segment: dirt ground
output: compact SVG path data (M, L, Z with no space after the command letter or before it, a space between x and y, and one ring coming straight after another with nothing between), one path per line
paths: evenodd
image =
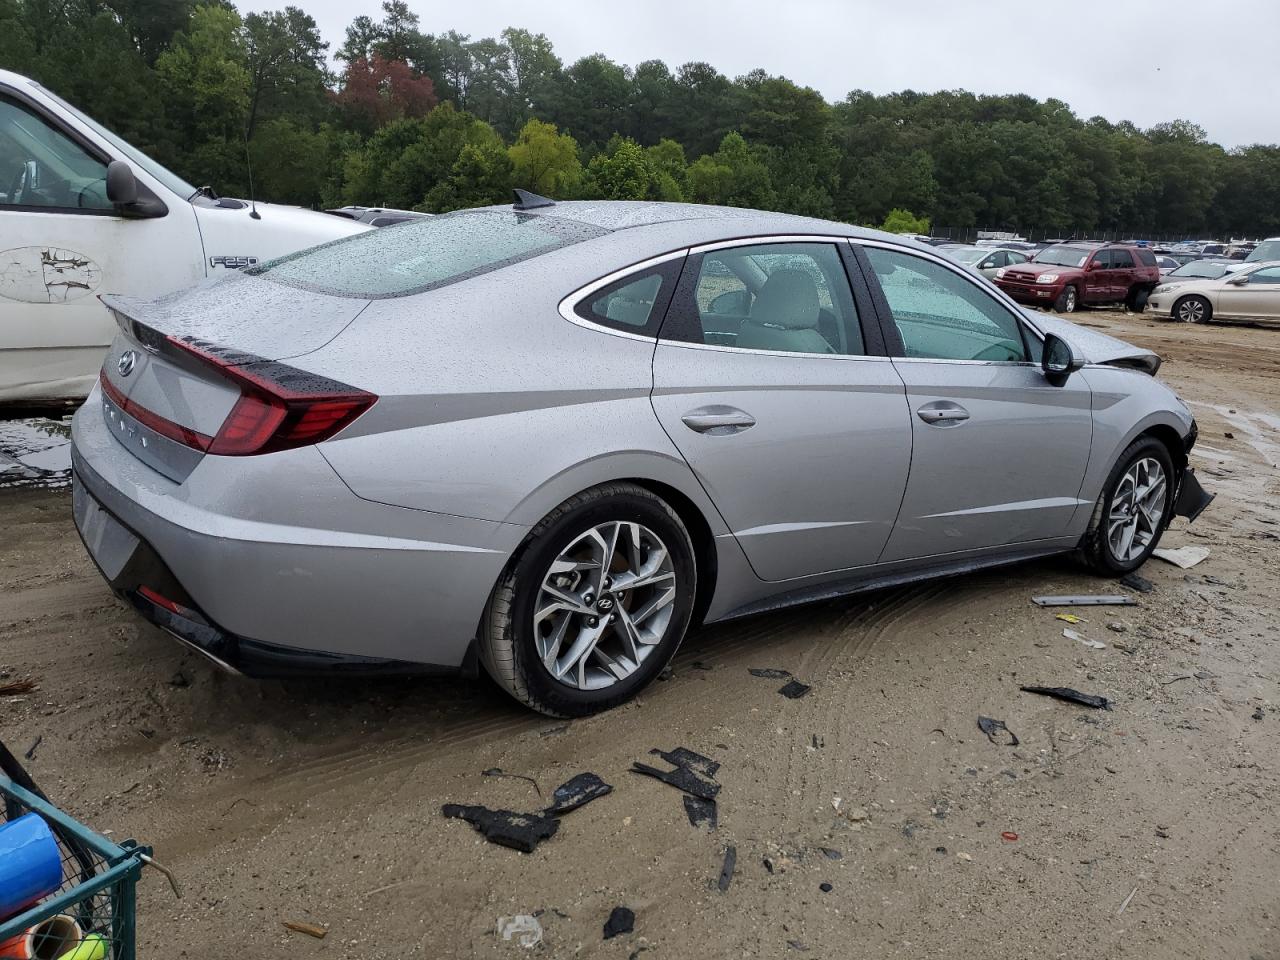
M1031 595L1112 590L1063 559L871 594L706 629L688 639L669 677L627 708L567 725L526 713L486 681L256 682L225 676L133 616L109 595L75 537L66 490L0 490L0 679L35 678L35 693L0 698L0 736L17 754L44 737L28 768L52 799L97 828L150 843L185 887L179 901L159 874L147 873L139 891L142 958L685 957L1280 957L1280 629L1280 330L1187 326L1095 311L1076 318L1163 354L1163 376L1193 405L1202 429L1195 465L1218 500L1193 528L1178 520L1164 545L1208 545L1212 556L1188 572L1154 559L1142 572L1156 585L1136 606L1081 610L1080 632L1107 645L1095 650L1061 634L1066 624L1030 602ZM446 801L534 811L560 782L589 769L614 785L613 793L564 818L559 833L529 856L485 843L466 823L441 817ZM674 788L627 771L652 748L688 747L722 762L718 830L694 829ZM1019 684L1067 685L1114 699L1111 713L1018 692ZM497 918L538 912L544 942L531 952L496 935ZM783 667L814 688L804 699L787 700L748 667ZM979 714L1005 720L1021 745L993 745L974 725ZM635 911L635 932L603 941L602 924L618 904ZM724 893L716 884L727 845L737 847L737 872ZM327 927L321 941L286 929L285 919ZM482 775L492 768L533 778L526 780Z

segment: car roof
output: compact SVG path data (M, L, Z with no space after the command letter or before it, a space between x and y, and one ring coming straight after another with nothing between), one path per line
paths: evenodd
M743 208L687 203L636 201L560 201L551 205L525 210L525 214L547 216L579 222L608 232L665 224L705 224L709 221L723 223L727 234L744 235L785 233L835 235L869 239L887 239L904 244L917 243L908 237L895 235L842 223L791 214ZM511 210L510 205L480 209Z

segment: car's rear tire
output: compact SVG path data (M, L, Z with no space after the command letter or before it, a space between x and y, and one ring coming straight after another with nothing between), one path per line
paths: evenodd
M1136 288L1130 292L1126 300L1126 305L1132 313L1142 313L1146 310L1150 294L1150 290L1146 288Z
M1068 284L1055 301L1053 307L1056 312L1065 313L1074 313L1079 305L1078 300L1078 292L1074 286Z
M1174 494L1174 471L1171 457L1167 447L1157 439L1148 436L1139 438L1129 445L1118 459L1103 488L1081 546L1084 560L1091 569L1104 576L1119 576L1135 570L1145 562L1158 544L1170 517Z
M1207 322L1212 318L1213 310L1209 301L1200 295L1191 295L1179 299L1174 305L1172 312L1174 317L1182 322L1197 323Z
M497 683L523 703L544 714L560 717L582 717L620 705L656 677L673 655L690 623L698 575L692 539L678 514L660 497L634 484L610 483L579 493L556 508L533 529L496 584L482 619L478 641L479 660Z

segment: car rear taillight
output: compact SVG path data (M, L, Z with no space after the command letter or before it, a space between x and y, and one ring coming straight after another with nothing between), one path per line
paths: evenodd
M217 433L204 449L212 455L243 456L274 452L319 443L336 435L371 407L378 400L375 395L340 382L277 362L252 358L193 340L170 336L167 343L198 359L238 387L240 396Z

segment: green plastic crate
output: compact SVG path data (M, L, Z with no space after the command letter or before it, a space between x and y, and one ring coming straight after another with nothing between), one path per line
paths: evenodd
M145 858L152 852L130 840L117 844L92 831L39 796L0 773L0 822L11 821L31 811L43 817L56 837L62 854L63 884L57 891L23 913L0 923L0 944L55 916L64 914L75 920L85 934L93 934L103 939L106 960L136 960L135 916L135 889Z

